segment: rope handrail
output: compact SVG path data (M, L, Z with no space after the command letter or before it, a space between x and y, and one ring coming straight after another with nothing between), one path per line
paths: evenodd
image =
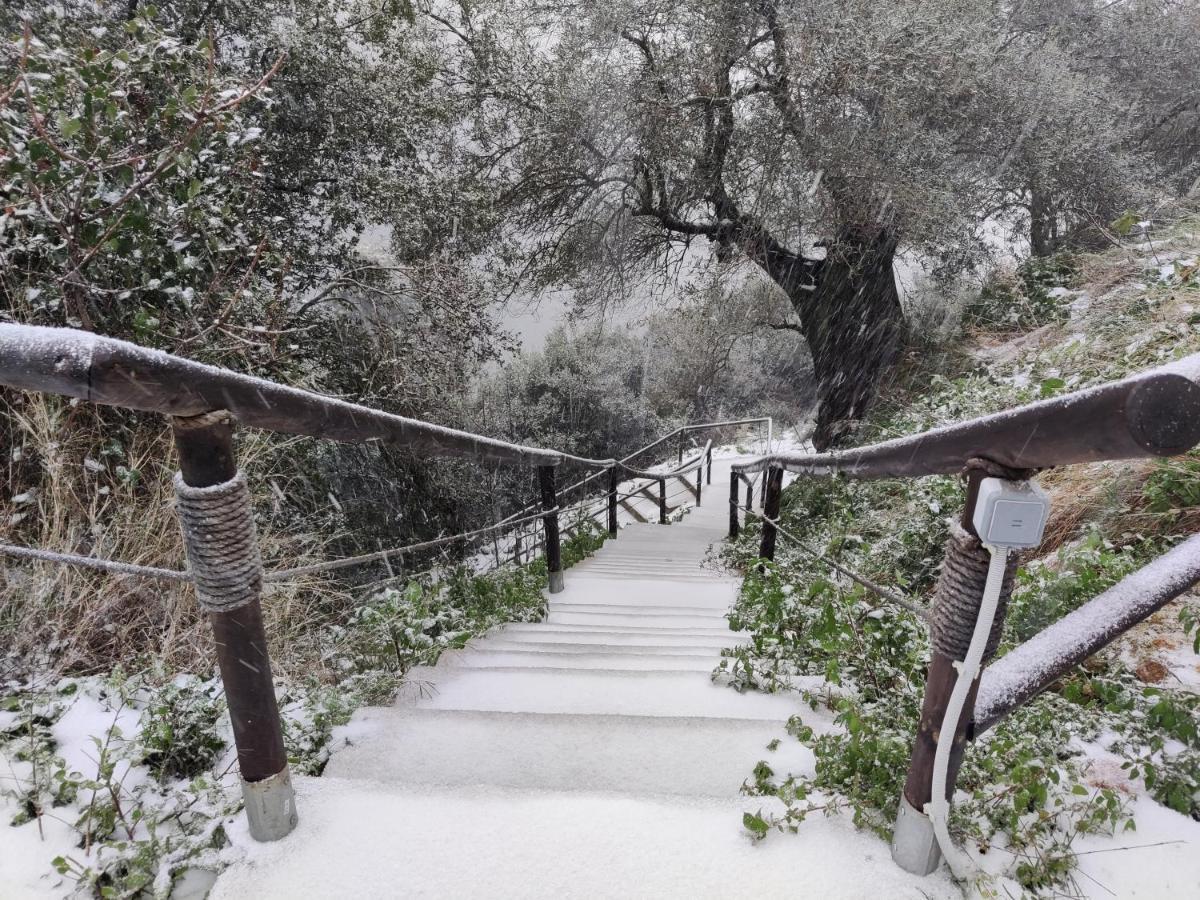
M746 513L772 525L778 533L788 539L806 553L875 594L885 601L901 607L913 614L928 624L931 620L931 612L919 604L908 600L896 594L851 570L822 554L783 527L778 519L747 509Z
M301 566L269 571L263 574L263 583L276 583L307 575L383 561L399 556L467 540L486 534L509 529L559 513L562 508L556 507L514 522L500 523L466 532L393 548ZM176 570L130 563L123 561L0 543L0 554L121 574L187 583L195 582L191 570Z
M914 477L958 473L971 458L986 459L1012 470L1037 470L1075 463L1179 455L1200 443L1200 354L1193 354L1170 364L1109 383L915 434L851 449L814 454L794 453L768 454L734 466L732 471L749 475L776 466L798 474L820 477L843 475L858 478Z

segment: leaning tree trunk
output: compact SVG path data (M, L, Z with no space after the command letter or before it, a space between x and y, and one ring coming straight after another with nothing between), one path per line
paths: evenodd
M904 326L902 310L893 270L896 240L877 230L871 236L845 229L828 248L827 255L815 272L816 288L789 290L789 296L800 317L813 360L819 405L813 442L819 451L837 444L863 416L874 399L881 379L896 360L903 342Z

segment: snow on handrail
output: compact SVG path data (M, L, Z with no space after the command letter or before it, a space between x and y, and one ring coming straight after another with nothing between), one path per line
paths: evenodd
M1037 634L990 665L985 671L980 684L974 712L977 733L981 732L1036 695L1076 665L1200 581L1200 535L1194 535Z
M769 454L733 467L733 471L749 475L775 466L808 476L844 475L857 478L913 477L958 473L971 458L982 458L1015 470L1033 470L1078 463L1181 454L1200 443L1200 353L1121 380L896 439L852 449L814 454L789 453Z
M615 461L587 459L548 449L524 446L389 413L94 334L80 330L0 323L0 384L21 389L55 393L100 404L183 417L194 416L216 410L227 410L245 425L274 431L351 443L378 442L402 446L425 455L466 457L524 464L555 465L567 461L604 469Z

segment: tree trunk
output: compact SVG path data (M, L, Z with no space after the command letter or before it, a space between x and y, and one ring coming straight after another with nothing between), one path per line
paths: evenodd
M1042 257L1051 255L1055 248L1054 227L1054 215L1047 194L1034 186L1030 192L1030 232L1031 256Z
M864 234L862 230L845 229L829 247L826 258L814 269L815 288L795 288L787 292L801 320L814 364L819 404L813 443L819 451L837 444L849 434L855 422L863 417L875 397L880 380L895 361L903 344L903 315L893 270L896 241L880 229Z

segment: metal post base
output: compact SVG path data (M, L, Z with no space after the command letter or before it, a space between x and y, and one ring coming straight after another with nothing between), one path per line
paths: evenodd
M563 572L549 572L549 593L561 593L564 589L564 581Z
M260 843L278 840L290 834L298 822L295 800L295 793L291 783L289 770L285 767L282 771L266 779L255 782L242 781L242 792L251 836Z
M931 820L922 812L917 811L902 795L891 846L892 859L905 871L922 876L930 874L937 869L941 861L941 854Z

